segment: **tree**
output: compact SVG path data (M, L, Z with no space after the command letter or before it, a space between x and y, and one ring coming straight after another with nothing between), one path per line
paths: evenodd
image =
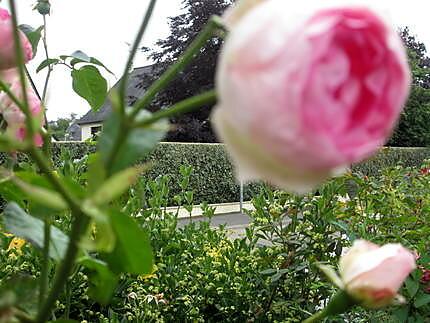
M430 146L430 59L427 55L426 46L415 37L407 27L400 30L400 34L407 49L409 62L411 68L413 79L413 85L411 89L410 97L402 114L398 126L389 143L390 146L413 147L426 146Z
M54 138L59 141L66 140L66 134L67 130L72 123L77 120L77 114L73 113L71 113L69 117L66 117L60 118L54 121L50 121L49 124L49 128Z
M409 28L405 26L399 32L407 49L413 77L413 84L410 97L397 128L389 144L393 146L430 146L430 59L427 55L426 46L412 34ZM142 76L141 87L145 86L154 80L175 60L180 56L204 26L211 15L220 14L234 1L231 0L182 0L184 12L178 16L170 18L170 35L166 38L158 41L154 49L144 49L156 63L155 74ZM214 87L214 80L217 57L223 40L214 37L196 58L190 66L163 92L159 95L151 108L152 111L162 108ZM212 107L208 106L201 109L172 120L175 129L169 133L167 140L171 141L216 142L216 138L212 131L208 118Z
M218 15L223 13L227 6L231 4L232 0L182 0L184 13L170 19L169 23L170 29L170 34L167 38L157 41L155 50L144 49L157 64L156 72L149 76L143 76L141 86L145 86L155 79L175 60L181 55L201 30L212 15ZM217 58L222 42L221 38L213 37L189 66L173 81L169 87L158 96L150 110L154 110L171 105L179 101L213 88L214 84L215 70ZM174 125L174 130L169 133L167 140L171 141L198 142L216 142L216 138L208 120L212 106L207 106L195 111L171 120Z

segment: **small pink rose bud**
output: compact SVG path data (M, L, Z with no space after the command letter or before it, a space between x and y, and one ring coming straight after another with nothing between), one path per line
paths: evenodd
M0 8L0 70L10 69L11 68L16 67L17 63L16 59L15 50L13 31L13 27L11 17L8 11L4 9ZM25 62L27 62L32 59L33 53L31 44L25 35L20 31L19 31L21 43L22 48Z
M218 62L216 82L219 102L213 113L212 120L219 138L224 141L236 167L238 177L244 181L261 179L281 187L303 193L311 190L329 177L344 171L349 165L367 158L386 142L396 123L408 96L411 79L406 53L397 31L375 12L367 8L348 6L298 13L288 0L266 0L259 4L236 21L227 37Z
M372 243L362 240L356 240L353 245L343 257L341 257L339 268L340 277L343 283L345 291L360 304L369 308L379 308L391 304L397 296L397 292L407 277L416 267L414 254L399 244L388 244L381 247Z
M26 118L24 114L18 106L4 93L0 93L0 112L7 124L7 128L6 133L14 139L21 141L25 139L26 133L26 128L25 124ZM10 91L15 95L18 100L23 100L23 93L17 69L11 69L9 70L0 71L0 79L10 86ZM35 124L41 127L44 125L44 117L43 108L39 99L31 88L27 87L27 99L29 108L33 118L36 122ZM44 144L40 134L36 134L34 140L35 144L40 147Z

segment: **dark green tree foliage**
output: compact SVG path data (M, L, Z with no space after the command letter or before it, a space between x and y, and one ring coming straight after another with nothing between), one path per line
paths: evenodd
M175 17L170 18L169 24L170 28L170 34L167 38L159 40L153 50L145 49L156 63L155 73L151 75L142 75L142 82L140 86L145 86L160 75L170 64L180 56L205 25L211 16L221 14L232 1L228 0L182 0L183 13ZM213 37L189 67L185 69L173 83L162 93L158 97L152 108L154 110L165 107L214 87L215 68L218 53L223 40L219 38ZM212 107L208 106L171 120L175 126L174 130L169 133L167 140L172 141L195 142L216 142L216 138L213 133L208 119Z
M409 61L412 70L413 82L409 99L403 112L398 126L389 143L390 146L411 147L430 146L430 58L428 57L425 45L417 39L415 35L412 35L408 27L401 29L400 34L407 48Z
M66 135L66 133L70 125L77 119L77 115L73 113L70 116L57 119L57 120L49 122L49 128L52 134L52 135L55 139L60 141L67 140Z

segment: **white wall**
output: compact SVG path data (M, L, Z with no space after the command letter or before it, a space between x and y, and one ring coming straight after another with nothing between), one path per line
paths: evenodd
M80 125L81 129L81 136L82 134L81 140L84 141L91 138L92 137L91 132L91 128L94 127L102 126L102 123L91 123L93 124L88 124Z

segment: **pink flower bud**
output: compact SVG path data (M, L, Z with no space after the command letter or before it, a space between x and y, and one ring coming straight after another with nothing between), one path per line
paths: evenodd
M25 115L17 105L4 92L0 94L0 112L7 124L7 129L6 133L13 138L21 141L25 139L26 131L25 121L26 121ZM15 95L18 100L23 100L24 97L17 69L11 69L9 70L0 71L0 79L10 86L11 92ZM27 86L27 99L29 108L33 118L36 122L35 124L41 127L44 125L44 114L41 102L32 89ZM33 140L37 146L41 146L43 143L42 137L38 133Z
M339 266L340 277L348 294L362 305L371 308L379 308L391 304L396 297L398 290L412 270L416 269L415 259L414 254L399 244L388 244L381 247L372 243L362 240L356 240L353 245L341 259Z
M9 13L4 9L0 8L0 70L3 70L15 67L17 64L15 52L14 38L13 33L13 27L11 17ZM23 51L25 63L32 59L33 53L31 44L25 35L20 30L20 34L21 46Z
M343 171L352 163L359 162L373 154L387 139L396 123L408 95L411 79L405 51L400 38L394 29L374 11L360 7L345 7L326 9L299 15L294 12L294 6L286 0L266 0L247 12L233 27L225 42L219 61L216 80L219 102L213 113L213 123L218 135L226 144L235 164L239 178L243 180L262 179L278 186L300 192L307 192L329 177Z

